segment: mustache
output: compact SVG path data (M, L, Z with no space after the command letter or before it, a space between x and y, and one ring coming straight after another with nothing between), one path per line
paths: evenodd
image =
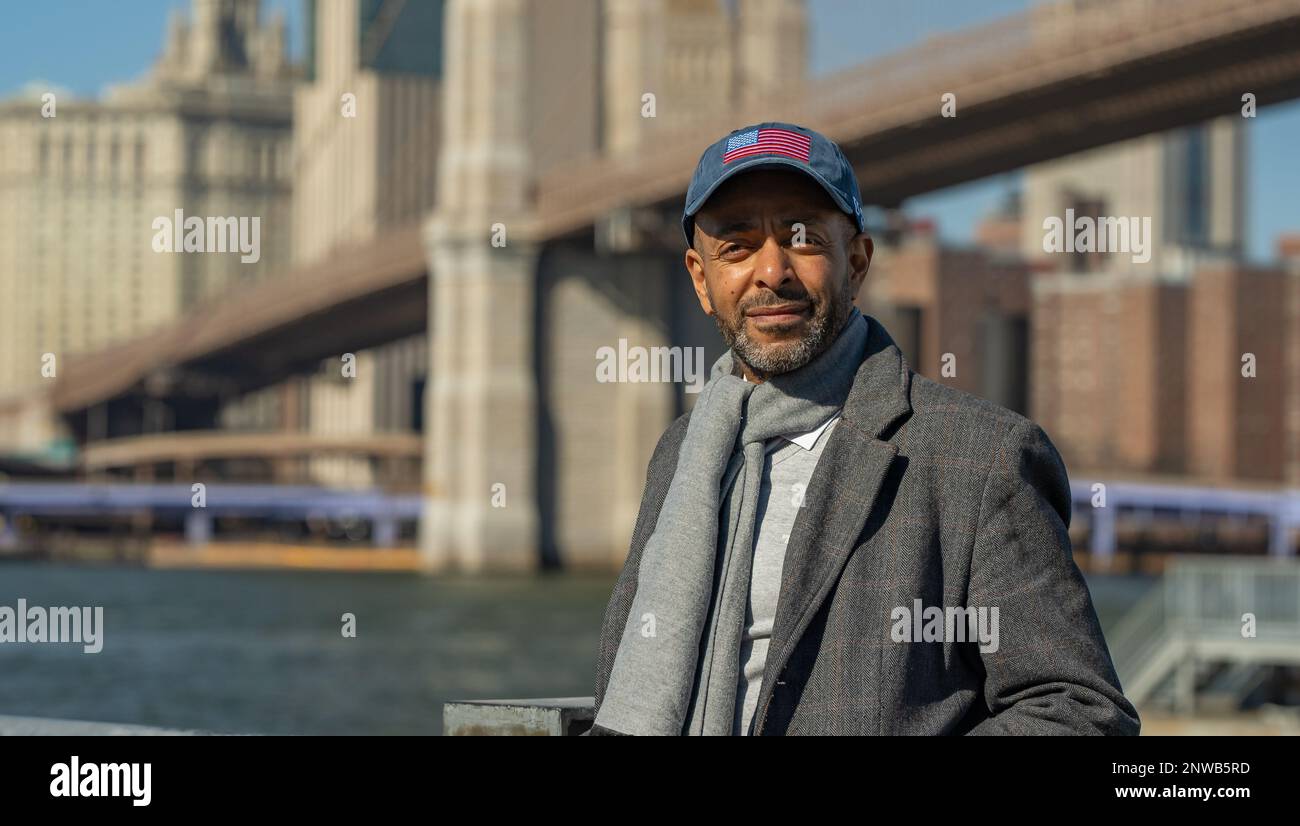
M807 302L811 308L816 308L819 304L818 300L808 292L796 293L781 293L769 290L750 299L744 300L737 304L737 312L742 314L753 308L776 306L793 302Z

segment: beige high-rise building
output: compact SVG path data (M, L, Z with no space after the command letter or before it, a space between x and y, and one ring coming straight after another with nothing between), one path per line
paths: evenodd
M0 398L31 394L68 353L93 350L166 323L197 302L236 283L282 271L290 253L291 143L293 72L285 58L283 19L260 20L260 0L194 0L191 21L173 16L162 55L148 75L136 83L112 88L99 100L79 99L55 89L31 88L0 107ZM257 252L155 252L156 220L174 221L178 210L187 218L203 218L205 241L230 232L208 233L208 218L248 219L243 241ZM252 218L258 218L258 235L251 235Z
M439 133L442 3L437 0L407 4L386 4L362 0L329 0L307 3L307 80L295 95L295 264L309 264L347 244L369 240L382 230L411 223L432 207Z
M1243 249L1245 219L1245 145L1242 117L1229 116L1191 127L1149 135L1027 167L1022 198L1022 252L1039 269L1070 273L1106 272L1185 280L1202 261L1239 259ZM1076 221L1083 218L1150 219L1149 260L1139 262L1131 252L1045 252L1045 221L1052 217L1064 221L1070 213Z

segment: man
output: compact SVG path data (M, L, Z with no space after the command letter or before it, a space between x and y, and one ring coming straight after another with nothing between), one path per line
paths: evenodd
M786 123L763 123L733 132L704 151L690 183L683 220L688 248L685 258L701 308L715 319L728 347L691 411L670 424L654 451L631 548L603 619L592 734L1138 734L1138 714L1123 695L1067 534L1071 505L1067 475L1056 449L1038 426L1012 411L914 374L881 324L853 306L873 254L851 166L837 145L812 130Z

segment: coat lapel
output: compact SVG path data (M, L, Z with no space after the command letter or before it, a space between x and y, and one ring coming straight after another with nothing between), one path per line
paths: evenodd
M839 422L833 430L807 488L804 503L794 522L783 565L782 583L753 730L761 733L772 694L793 649L829 594L868 519L898 447L880 439L885 430L909 412L910 373L891 337L873 317L865 316L870 327L866 355L857 372Z

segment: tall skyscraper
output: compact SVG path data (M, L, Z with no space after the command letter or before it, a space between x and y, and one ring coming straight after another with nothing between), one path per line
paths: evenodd
M1187 278L1200 261L1236 259L1242 254L1245 232L1245 150L1243 118L1230 116L1185 128L1149 135L1031 166L1026 169L1023 198L1022 251L1043 270L1067 273L1124 273L1177 280ZM1069 255L1044 251L1045 219L1066 219L1068 209L1074 218L1150 219L1150 260L1137 262L1132 254L1077 251Z

